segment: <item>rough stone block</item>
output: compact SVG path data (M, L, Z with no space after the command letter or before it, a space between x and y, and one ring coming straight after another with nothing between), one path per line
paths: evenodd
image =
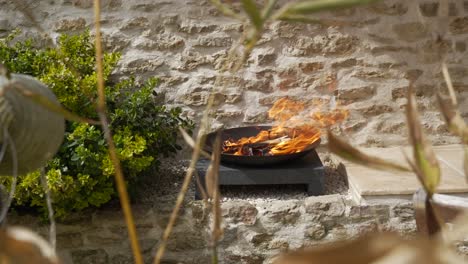
M353 101L360 100L365 100L371 98L376 94L376 90L375 86L364 86L360 87L352 87L344 89L340 89L336 92L338 92L338 98L341 100L349 100Z
M397 205L392 208L391 207L392 217L396 217L398 218L403 222L410 221L414 220L414 205L411 203L406 203L408 204L403 204Z
M313 197L309 197L305 199L305 209L308 214L316 214L325 216L338 217L344 215L345 211L345 206L344 201L342 196L337 194L320 196Z
M382 2L377 2L377 3L370 5L369 8L371 10L378 14L393 16L399 16L403 15L408 12L408 8L407 3L403 2L390 3Z
M314 240L320 240L326 236L327 234L327 232L326 227L319 223L315 223L306 228L305 235L306 237L311 239Z
M57 244L59 249L63 249L78 248L84 245L83 240L81 233L62 233L57 235Z
M198 21L192 20L184 20L179 27L179 31L182 32L190 34L203 33L209 33L219 29L218 25L214 24L203 24Z
M253 225L256 223L258 211L255 206L248 202L237 202L231 201L233 202L226 202L221 204L222 212L223 216L230 218L234 222L241 222L247 225Z
M76 250L71 252L71 256L74 264L79 264L102 263L108 263L109 256L108 255L105 250L101 249L97 249L95 250Z
M425 3L420 3L419 7L422 15L428 17L432 17L437 15L439 4L438 2L427 2Z
M452 34L463 34L468 33L468 16L464 16L466 17L455 18L449 25L449 29Z
M419 22L409 22L411 23L406 23L394 25L393 28L394 31L400 39L408 42L412 42L426 38L428 35L427 27L423 24Z
M120 29L123 30L141 29L141 30L145 29L149 27L149 22L148 18L144 17L136 17L130 19L123 24Z
M324 63L320 62L310 62L306 63L299 63L299 67L302 71L303 73L308 74L313 73L324 68Z
M60 32L68 32L73 31L84 30L86 26L86 20L83 18L77 18L73 19L63 19L55 23L54 28L55 31Z
M231 45L232 43L232 39L230 36L226 36L218 35L213 36L209 35L211 36L199 36L197 40L195 42L194 46L207 47L227 47Z

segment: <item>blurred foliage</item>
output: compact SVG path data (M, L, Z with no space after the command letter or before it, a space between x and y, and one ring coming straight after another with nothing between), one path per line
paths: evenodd
M108 78L115 68L120 57L119 53L104 53L104 72L106 95L110 125L117 150L130 190L134 190L140 176L147 171L159 168L161 157L168 157L182 148L177 144L178 126L190 130L194 127L191 121L181 117L181 108L170 109L156 103L154 89L157 85L157 78L151 78L142 84L137 83L134 77L115 83ZM16 31L0 41L0 60L11 72L28 74L37 78L51 88L63 105L72 112L83 117L97 119L95 104L97 97L97 79L95 69L95 47L89 32L74 36L62 35L58 38L57 48L37 48L32 40L19 41L15 42L15 36L20 32ZM67 122L65 139L56 157L47 164L47 176L53 199L56 216L60 218L65 217L69 212L76 211L92 206L100 206L116 195L112 177L114 169L108 153L103 133L100 127L86 123ZM20 177L15 196L15 205L36 207L45 214L47 211L39 171ZM8 184L11 178L1 178L0 183Z

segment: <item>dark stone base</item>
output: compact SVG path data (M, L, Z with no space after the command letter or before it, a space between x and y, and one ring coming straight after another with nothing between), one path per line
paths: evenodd
M296 160L271 166L261 167L243 166L228 164L221 164L219 174L219 185L227 186L232 185L285 185L302 184L307 186L307 193L314 196L323 194L324 190L324 170L322 162L315 151L313 151L305 157ZM210 161L202 158L197 164L196 172L202 186L205 186L205 175ZM200 189L196 187L195 199L201 199Z

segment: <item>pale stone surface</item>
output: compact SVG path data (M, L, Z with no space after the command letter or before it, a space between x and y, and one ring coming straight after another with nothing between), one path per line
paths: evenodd
M404 110L404 96L410 80L414 82L422 110L426 112L422 118L436 144L452 144L460 141L445 129L434 100L435 91L445 88L439 65L440 53L445 55L461 104L462 113L466 119L468 76L465 69L468 62L466 43L468 35L468 11L465 4L455 0L448 4L448 17L444 19L439 13L443 10L438 1L418 1L386 0L367 6L318 15L325 24L293 24L285 22L274 22L265 26L265 33L247 61L245 67L220 83L228 88L216 95L217 100L213 112L222 113L227 106L237 109L215 116L214 127L232 127L273 122L264 114L275 100L286 96L307 101L319 97L334 96L350 109L349 119L345 125L350 128L347 136L358 145L377 146L405 145L406 140L398 122ZM112 79L125 78L134 73L139 81L152 76L161 77L161 85L157 88L166 104L181 106L188 117L198 120L206 103L217 73L226 59L227 51L238 39L245 28L241 23L223 16L207 1L164 1L154 0L138 1L102 0L102 27L105 50L122 52L122 58ZM27 3L42 28L55 38L58 33L78 33L93 25L92 0L67 0L63 1L31 1ZM40 38L32 23L7 1L0 22L0 35L4 36L8 31L18 27L22 30L21 37ZM392 125L380 124L384 120ZM240 6L234 1L236 10Z
M416 229L411 204L397 199L389 202L366 205L354 204L347 195L327 195L307 198L303 200L275 200L255 199L247 201L243 200L231 200L222 202L222 207L224 234L218 247L220 263L271 263L272 259L282 252L352 238L367 232L374 232L378 230L391 230L406 235L413 235ZM117 207L111 207L79 213L57 226L58 239L58 251L65 264L86 263L133 263L132 254L122 213ZM210 231L212 219L208 213L211 209L205 208L202 201L185 201L176 225L169 240L163 263L175 263L198 264L210 262L209 242L211 237ZM163 218L167 219L171 213L176 195L156 197L149 203L140 203L132 207L140 244L146 264L151 262L166 224L160 225L158 220ZM40 224L38 217L25 214L19 215L11 213L7 221L13 225L19 224L29 227L47 237L47 225ZM87 223L92 219L92 224Z
M412 194L421 186L414 173L395 172L376 170L345 162L346 170L350 184L360 196L385 195L395 195ZM443 193L463 193L468 192L468 185L465 180L463 173L462 159L463 157L463 148L459 145L450 145L446 146L438 146L434 147L441 169L441 183L437 191ZM377 156L381 158L397 162L401 164L406 164L401 148L386 148L378 149L374 148L372 149L363 149L364 152ZM407 148L403 149L409 157L412 157L412 152Z

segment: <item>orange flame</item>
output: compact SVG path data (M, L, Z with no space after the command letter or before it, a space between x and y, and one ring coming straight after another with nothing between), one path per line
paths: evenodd
M320 139L321 134L320 130L331 126L346 119L348 115L348 111L344 109L338 109L335 105L333 110L318 110L325 107L325 102L318 104L315 102L303 102L292 100L288 98L283 98L276 101L268 113L270 118L280 123L268 130L260 131L256 136L250 137L246 137L236 140L229 139L224 142L223 147L223 152L235 155L280 155L296 153L302 151L315 142ZM256 153L252 152L254 148Z

